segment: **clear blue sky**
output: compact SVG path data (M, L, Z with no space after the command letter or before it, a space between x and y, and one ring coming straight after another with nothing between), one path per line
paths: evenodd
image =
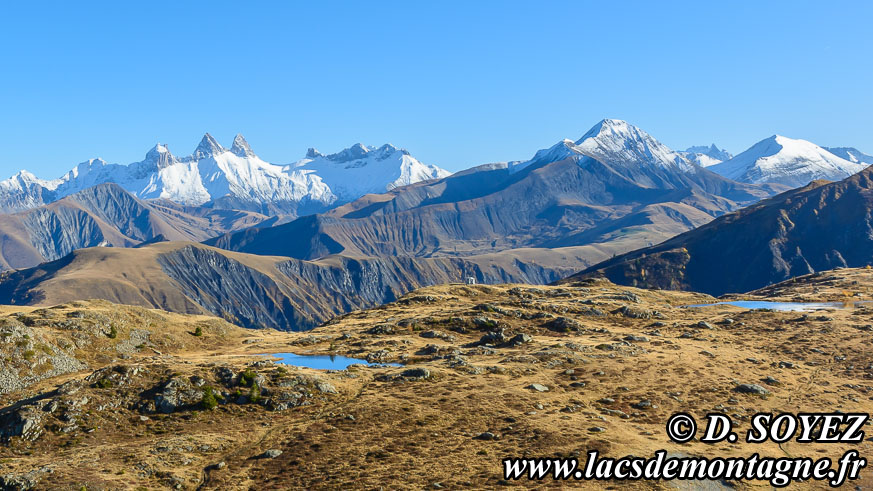
M855 146L873 153L873 1L708 2L687 2L409 2L76 2L4 4L0 29L0 175L5 177L24 167L43 177L55 177L91 156L121 163L138 161L155 142L165 142L176 155L188 155L207 130L228 146L235 132L243 132L259 156L280 164L301 158L309 145L333 152L359 141L373 146L388 142L407 148L421 160L455 170L485 162L523 159L563 138L577 138L603 117L627 119L675 149L714 142L736 153L775 133L832 146Z

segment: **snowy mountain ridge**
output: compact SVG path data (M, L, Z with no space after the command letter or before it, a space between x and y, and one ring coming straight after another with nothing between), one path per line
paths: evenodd
M366 194L381 192L417 182L446 177L452 174L436 166L423 164L413 157L407 151L388 144L374 148L359 143L338 153L325 155L313 148L309 149L305 158L284 168L290 172L304 172L319 176L340 201L350 201Z
M557 161L574 156L588 157L612 165L624 167L651 167L665 169L673 169L685 172L692 170L694 165L678 152L672 150L641 129L622 120L612 119L603 119L576 141L566 139L547 149L539 150L529 161L509 162L510 172L517 172L532 165L539 165Z
M864 153L853 147L823 147L828 151L839 157L851 162L869 165L873 165L873 156Z
M730 179L748 183L779 183L795 187L803 186L816 179L841 180L862 170L867 166L863 163L846 160L815 144L805 140L788 138L780 135L774 135L757 143L748 149L729 160L709 167L710 170Z
M217 208L239 208L271 214L296 214L300 211L319 211L368 193L377 193L424 180L445 177L450 173L438 167L421 163L404 150L388 145L377 148L357 144L336 154L325 156L311 148L306 158L290 165L278 165L266 162L256 155L242 135L236 135L230 149L225 148L207 132L191 155L180 158L172 154L167 146L159 143L147 152L144 160L127 165L111 164L101 159L91 159L79 164L60 178L51 180L40 179L24 169L0 184L0 210L7 212L18 211L43 205L95 185L109 182L118 184L137 197L144 199L164 199L185 205L205 205Z
M680 152L686 159L703 167L708 167L730 159L734 156L724 149L719 149L714 143L709 146L694 146L687 148L684 152Z

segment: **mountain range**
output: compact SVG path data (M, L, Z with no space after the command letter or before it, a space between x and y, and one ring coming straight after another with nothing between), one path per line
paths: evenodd
M570 275L630 251L669 244L677 234L711 230L709 222L718 223L775 202L800 190L765 199L791 188L780 182L739 182L712 171L746 161L750 168L798 154L812 156L802 165L815 170L822 160L858 166L808 142L773 137L779 148L760 144L722 163L703 168L626 121L605 119L576 140L564 139L523 161L482 165L450 175L437 168L425 166L390 144L377 149L358 145L329 156L310 148L305 159L285 166L262 163L240 136L227 151L207 135L193 155L179 160L159 145L147 157L160 171L143 173L154 186L141 197L118 182L77 190L58 201L3 216L0 227L4 247L0 266L9 270L0 281L0 303L44 305L81 299L97 298L188 313L211 313L248 327L306 330L337 314L390 301L418 287L473 278L478 283L550 283ZM255 186L263 176L252 169L303 177L325 189L324 212L293 218L306 200L296 201L292 210L245 192L277 185ZM232 178L246 185L202 196L190 204L169 192L167 177L182 169L192 169L201 183L204 176L216 176L213 183ZM96 172L89 165L44 188L32 187L39 198L111 177L132 176L147 165L115 166L103 163ZM706 244L710 262L734 249L750 232L729 232ZM253 208L293 212L274 216L225 208ZM666 287L685 287L684 280L665 280ZM769 166L775 170L765 181L792 167ZM718 157L722 151L713 145L706 149ZM712 286L694 284L694 288L705 291ZM799 178L797 171L778 176ZM222 170L203 174L205 168Z
M750 183L778 183L793 187L803 186L816 179L840 180L859 172L866 166L863 162L846 160L825 149L805 140L795 139L774 135L757 143L747 150L728 160L708 167L712 171L734 180Z
M651 288L696 290L715 295L753 290L794 277L839 267L863 267L873 264L873 166L839 182L817 181L718 218L707 224L652 247L645 248L622 255L593 266L568 279L572 281L588 277L604 276L615 283Z
M667 234L699 225L721 214L760 199L784 188L736 183L691 163L641 130L621 120L604 120L575 142L566 139L535 154L531 160L503 165L488 165L461 172L444 179L416 184L382 195L366 197L320 215L305 217L272 228L226 234L206 242L213 246L243 252L311 259L332 253L372 257L402 255L425 257L440 256L466 256L522 248L548 248L588 246L636 237L638 243L659 240L666 234L657 232L662 226Z
M719 149L714 143L709 146L694 146L690 147L681 153L686 159L703 167L708 167L733 158L733 155L724 149Z
M388 145L377 148L357 144L336 154L323 155L311 148L306 158L289 165L270 164L258 157L240 134L236 136L230 149L225 149L208 132L190 156L181 157L174 156L166 145L158 144L148 151L144 160L127 165L110 164L101 159L92 159L81 163L61 177L53 180L43 180L24 170L0 183L0 212L15 212L44 205L98 184L116 183L139 199L162 199L189 206L205 206L213 208L249 210L270 215L282 214L296 216L325 210L368 193L377 193L423 180L444 177L450 173L438 167L421 163L404 150Z
M160 242L133 249L91 248L76 251L53 262L7 274L0 286L0 299L6 303L49 304L83 298L98 298L189 313L212 313L246 326L305 329L341 312L390 301L415 288L444 282L460 282L471 276L479 283L545 283L555 281L608 257L667 239L786 188L781 186L736 183L688 161L640 129L620 120L604 120L576 141L564 140L524 162L484 165L443 178L395 188L383 194L370 194L323 213L301 217L283 224L254 227L221 235L201 245L188 242ZM311 150L309 159L297 167L320 166L345 158L322 156Z

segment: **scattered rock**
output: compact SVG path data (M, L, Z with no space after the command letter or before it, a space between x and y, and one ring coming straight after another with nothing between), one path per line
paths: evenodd
M507 342L507 345L513 347L532 342L534 338L524 333L518 333Z
M771 376L768 376L761 380L765 383L765 384L773 386L777 386L782 385L780 381Z
M623 338L625 341L636 342L649 342L649 338L645 337L646 336L634 335L628 335Z
M431 377L431 373L428 369L423 367L415 368L408 369L402 372L400 376L408 380L420 380L427 379Z
M734 389L735 393L736 392L747 394L764 395L769 395L770 391L760 385L756 384L738 384Z
M485 432L481 433L475 437L473 439L489 441L492 440L497 440L498 436L490 432Z
M505 343L508 339L504 329L498 329L487 333L480 338L479 343L481 344L500 345Z
M366 331L367 334L376 335L390 335L395 334L395 330L393 326L385 324L381 324L373 327Z
M631 404L631 407L635 409L644 410L649 409L654 407L651 401L647 399L645 399L633 404Z
M576 332L581 330L582 326L579 322L573 319L565 317L558 317L545 324L545 327L553 331L560 332Z
M550 390L547 386L540 384L535 383L527 386L527 388L540 392L546 392Z

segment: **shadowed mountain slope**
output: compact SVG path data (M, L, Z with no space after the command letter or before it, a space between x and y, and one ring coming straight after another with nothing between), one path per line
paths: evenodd
M634 251L593 266L565 280L570 281L593 276L604 276L616 283L652 288L696 290L716 295L752 290L793 277L837 267L862 267L873 263L873 168L868 168L840 182L816 181L803 188L790 191L714 220L710 223L655 246Z
M158 242L138 248L93 248L77 250L61 259L25 270L4 273L0 280L0 304L49 306L70 301L96 298L124 304L159 308L180 313L213 314L242 326L254 328L269 327L284 330L300 330L312 328L334 315L391 301L422 285L461 282L469 275L484 283L520 282L541 284L554 281L578 268L580 263L565 257L558 249L548 261L556 266L546 268L530 263L521 251L503 255L482 255L472 259L456 258L355 258L332 256L315 261L304 261L282 257L235 253L189 242Z
M116 184L101 184L73 194L51 204L14 214L0 216L0 269L17 269L31 267L43 262L58 259L77 249L97 246L130 247L162 236L164 240L190 240L199 241L223 232L255 226L267 220L265 216L256 213L178 205L170 202L147 202L134 197Z

